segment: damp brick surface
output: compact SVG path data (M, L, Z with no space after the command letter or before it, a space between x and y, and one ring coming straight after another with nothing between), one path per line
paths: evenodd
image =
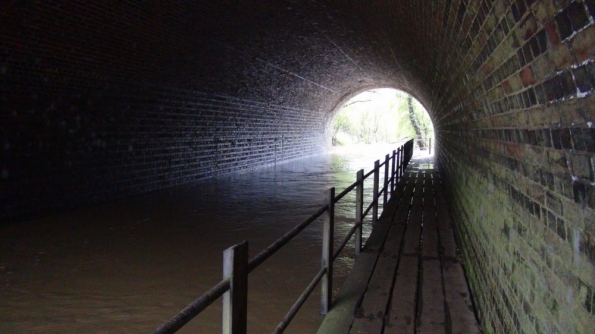
M330 144L330 121L340 104L364 89L391 87L411 92L429 111L436 131L436 160L443 177L469 283L481 325L486 333L587 333L595 324L595 0L476 0L280 1L181 2L39 2L3 1L0 7L0 221L27 224L30 218L91 204L133 196L321 152Z

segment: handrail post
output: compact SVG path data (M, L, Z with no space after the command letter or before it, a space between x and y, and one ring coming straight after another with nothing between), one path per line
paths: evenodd
M427 140L429 141L429 146L428 144L429 148L429 155L433 154L432 153L432 139L431 137Z
M390 161L389 154L386 154L385 158L384 169L384 182L383 189L384 187L383 206L383 211L386 206L388 200L389 184L389 167Z
M400 162L400 171L401 171L400 175L401 177L404 173L404 168L405 154L406 156L405 152L404 147L401 151Z
M398 148L397 155L397 178L399 178L402 176L401 171L401 162L400 164L402 153L402 146Z
M356 197L356 223L358 226L355 232L355 254L357 257L360 253L362 248L362 237L363 215L363 201L364 179L364 170L362 169L357 172L356 180L357 178Z
M227 334L243 334L247 333L247 299L248 277L248 240L224 250L223 273L224 278L230 277L230 288L223 296L222 333Z
M322 278L321 287L321 314L327 314L332 303L332 291L333 269L333 251L334 229L334 208L335 188L333 187L328 190L327 197L327 203L328 207L325 216L323 230L323 238L322 261L321 266L326 269L326 272Z
M379 180L379 164L380 164L379 160L376 160L374 164L374 174L373 195L373 208L372 223L376 223L378 219L378 206Z
M396 174L395 176L396 170L396 160L397 154L396 150L393 150L392 158L391 177L391 194L394 190L395 188L396 178Z

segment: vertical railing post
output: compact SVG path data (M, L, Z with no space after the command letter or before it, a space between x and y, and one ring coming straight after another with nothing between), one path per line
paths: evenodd
M322 278L321 291L321 314L327 314L332 303L332 291L333 269L333 251L334 229L334 210L335 188L333 187L328 190L327 197L327 203L328 207L325 216L323 230L323 245L321 266L327 270Z
M362 238L363 216L363 202L364 180L364 170L362 169L357 172L356 183L357 181L356 192L356 214L355 212L357 228L355 232L355 254L357 257L360 253L362 248Z
M391 177L391 193L394 191L396 182L396 174L395 176L396 170L396 150L393 150L392 154L392 158Z
M400 170L401 166L400 162L402 154L402 146L398 148L397 155L397 169L396 167L397 173L397 177L400 178L401 176L401 172Z
M248 277L248 241L232 246L224 251L223 274L224 278L230 277L230 288L223 296L222 333L227 334L243 334L247 333L247 299Z
M400 163L400 171L401 171L400 175L401 177L404 173L404 162L406 158L405 157L406 153L404 147L404 145L401 150Z
M386 154L385 158L384 167L384 179L383 186L384 190L383 203L383 211L385 208L388 200L389 186L389 167L390 161L389 154Z
M374 174L373 195L373 210L372 223L376 223L378 219L378 206L379 202L378 198L379 188L379 164L380 164L379 160L376 160L374 164Z
M432 152L432 139L430 136L429 141L429 153L431 156Z

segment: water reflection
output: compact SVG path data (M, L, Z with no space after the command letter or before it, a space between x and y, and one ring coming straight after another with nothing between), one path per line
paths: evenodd
M17 225L4 226L0 230L0 333L58 333L71 332L104 333L150 332L220 280L222 251L231 245L249 239L251 257L314 212L325 200L325 190L334 185L338 193L355 181L355 172L363 167L368 172L373 166L373 162L397 147L384 145L376 148L360 147L293 161L242 174L206 181L193 186L173 189L128 200L79 210ZM249 330L254 333L271 332L320 267L321 241L321 223L315 222L286 247L250 275L249 316ZM289 328L288 333L306 333L315 331L321 320L319 313L319 297L317 292L310 299ZM217 302L180 332L220 333L220 302ZM353 191L342 200L336 210L337 225L336 238L337 245L353 224L355 203ZM353 263L353 248L351 242L335 264L337 289ZM366 184L365 203L370 203L371 179Z

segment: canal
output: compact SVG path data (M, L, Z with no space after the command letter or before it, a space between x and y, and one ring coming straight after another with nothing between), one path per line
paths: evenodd
M332 152L262 168L241 174L203 181L194 185L157 192L127 200L84 208L35 220L0 227L0 333L135 333L150 332L221 280L223 249L247 239L250 243L250 258L311 214L324 203L326 190L333 185L338 193L355 181L355 172L362 168L367 172L373 168L373 162L396 149L397 145L379 145L336 149ZM250 333L266 333L272 331L319 269L321 249L321 222L316 222L250 275L248 327ZM288 333L315 333L321 319L318 288L290 325ZM221 301L218 301L186 326L180 333L220 333ZM355 195L352 191L336 209L336 244L349 231L354 221ZM352 241L334 264L336 292L354 261ZM372 178L366 181L364 205L371 203ZM368 235L371 227L368 223L364 228L364 237Z

